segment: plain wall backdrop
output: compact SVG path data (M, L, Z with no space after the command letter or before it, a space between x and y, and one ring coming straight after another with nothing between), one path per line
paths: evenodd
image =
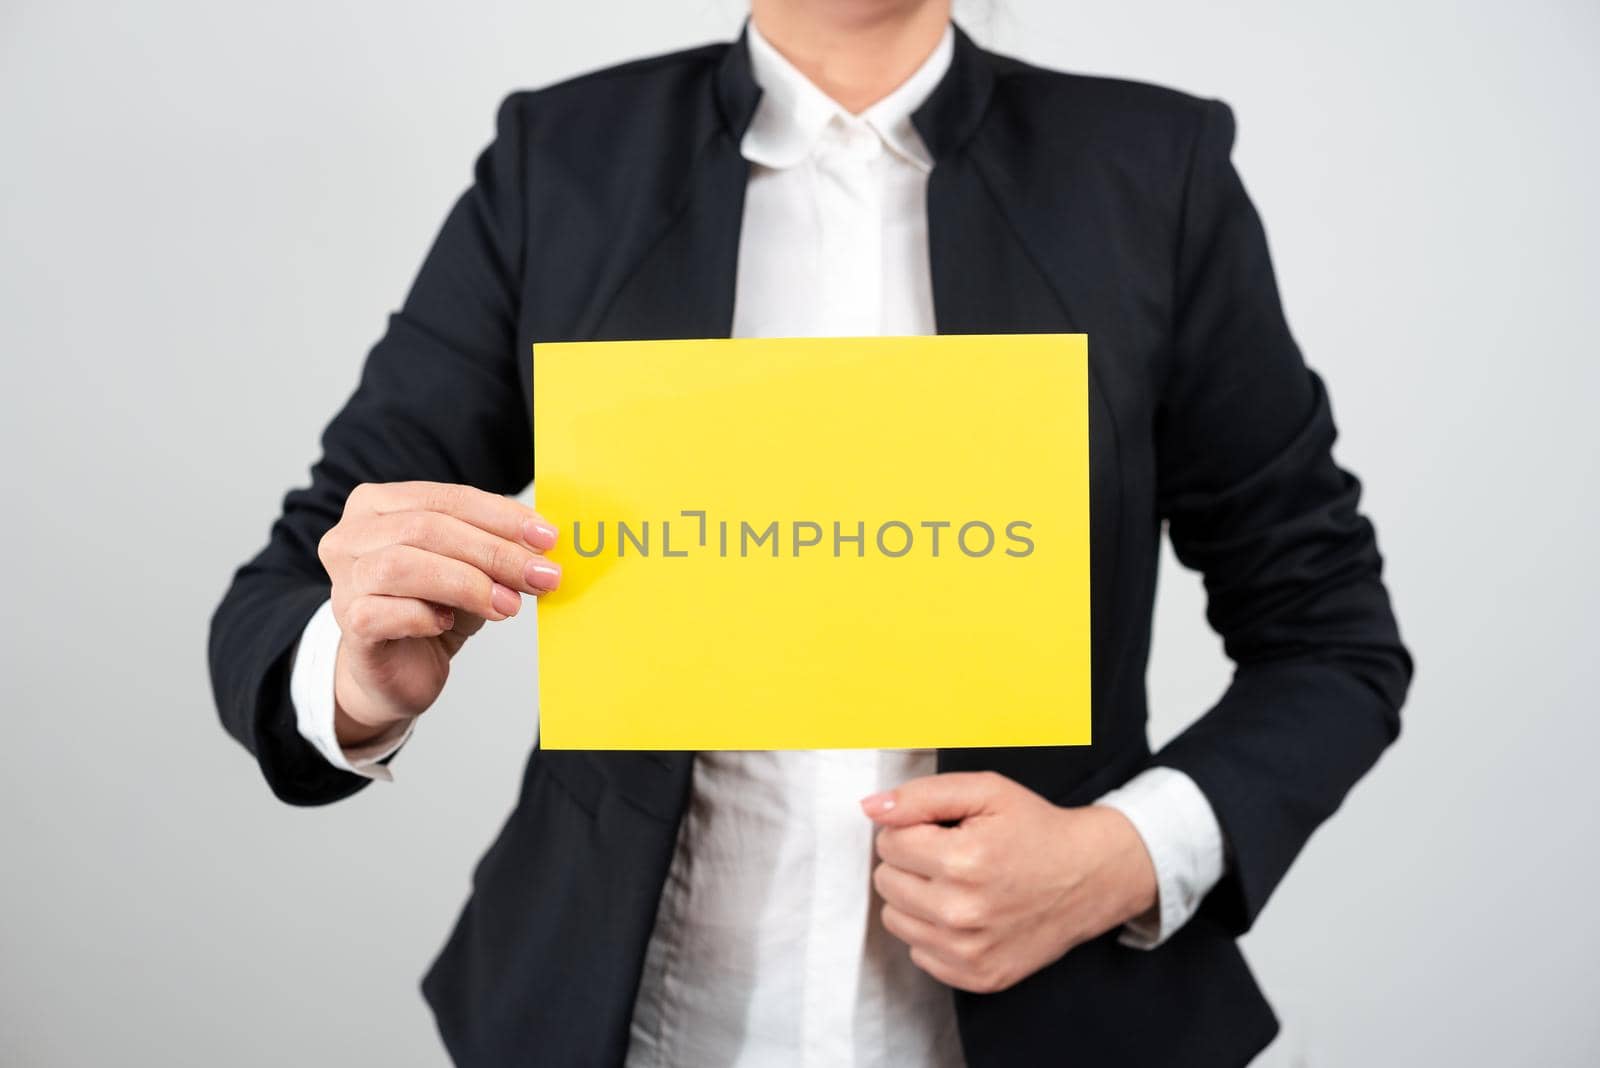
M535 726L533 612L475 638L387 784L318 811L280 806L215 719L204 666L207 620L233 569L262 544L284 490L304 481L321 426L341 402L469 171L504 94L633 57L733 36L744 11L737 0L419 3L7 0L0 8L0 296L5 628L0 643L0 1064L443 1066L445 1059L416 985L463 902L472 865L508 810ZM1600 875L1594 759L1600 749L1596 468L1600 367L1600 6L1589 0L1308 4L981 0L957 11L982 43L1045 65L1150 80L1230 101L1240 119L1236 160L1266 220L1291 323L1309 359L1329 380L1343 434L1337 455L1363 477L1403 628L1420 665L1402 739L1305 853L1244 947L1285 1026L1264 1065L1600 1064ZM1197 580L1166 559L1150 687L1158 742L1207 707L1228 679Z

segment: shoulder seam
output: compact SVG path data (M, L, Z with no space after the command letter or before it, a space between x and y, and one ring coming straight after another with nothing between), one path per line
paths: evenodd
M1135 90L1168 97L1198 110L1203 110L1211 98L1170 86L1113 74L1094 74L1048 68L1007 57L1000 57L1009 61L1005 68L993 70L996 82L1034 79L1097 83L1125 86Z
M648 72L656 68L675 65L692 65L710 60L717 51L731 46L726 42L714 42L685 50L637 59L577 75L545 86L512 90L511 96L537 96L563 89L624 76Z

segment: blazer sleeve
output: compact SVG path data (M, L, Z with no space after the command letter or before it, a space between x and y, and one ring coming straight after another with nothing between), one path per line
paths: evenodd
M330 583L316 552L321 537L340 518L348 493L359 483L422 480L468 484L499 493L517 493L532 477L531 425L518 371L517 322L524 250L523 158L519 97L509 97L499 110L496 139L478 158L473 185L452 208L403 305L367 357L357 388L323 432L321 458L311 469L311 485L288 492L265 549L237 571L210 624L209 663L215 701L225 728L253 754L275 795L293 804L324 804L352 794L371 781L331 765L298 735L289 694L290 665L302 628L329 595Z
M1360 486L1331 456L1336 432L1324 384L1305 364L1284 319L1261 223L1229 159L1235 129L1231 112L1221 102L1206 102L1194 142L1178 240L1173 347L1156 417L1157 501L1179 560L1205 577L1209 620L1236 666L1231 683L1217 704L1155 756L1155 762L1188 773L1212 803L1230 850L1229 872L1204 904L1236 934L1247 930L1301 848L1399 732L1399 712L1413 670L1381 579L1381 561L1372 525L1358 510Z

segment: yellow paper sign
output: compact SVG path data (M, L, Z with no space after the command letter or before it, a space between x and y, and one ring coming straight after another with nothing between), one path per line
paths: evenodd
M1090 740L1090 613L1086 338L1082 334L844 339L771 339L537 344L534 353L536 505L560 530L561 590L539 601L540 744L549 749L712 749L899 748L1088 744Z

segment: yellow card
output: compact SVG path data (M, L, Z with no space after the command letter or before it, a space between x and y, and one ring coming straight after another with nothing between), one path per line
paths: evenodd
M1090 605L1086 338L1082 334L843 339L763 339L537 344L534 353L536 505L560 530L561 589L538 603L540 744L549 749L711 749L900 748L1089 744L1090 738Z

